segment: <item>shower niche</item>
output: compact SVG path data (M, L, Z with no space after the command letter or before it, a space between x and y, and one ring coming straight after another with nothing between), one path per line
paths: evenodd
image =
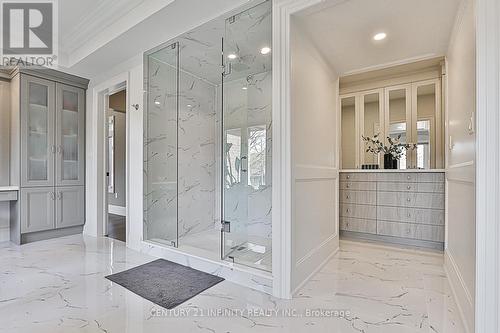
M272 130L272 52L271 1L265 1L224 16L205 24L145 53L144 62L145 76L146 106L144 120L144 240L162 246L211 260L221 260L271 272L272 242Z

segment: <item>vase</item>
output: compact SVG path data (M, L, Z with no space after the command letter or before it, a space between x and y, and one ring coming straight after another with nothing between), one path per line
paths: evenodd
M398 168L397 164L398 160L394 158L391 154L384 154L384 169L396 169Z

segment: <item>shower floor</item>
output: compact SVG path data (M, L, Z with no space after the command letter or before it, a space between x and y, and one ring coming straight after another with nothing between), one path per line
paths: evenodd
M272 240L269 238L250 236L239 239L237 234L226 235L226 247L227 256L233 257L235 263L245 265L267 271L271 271L272 265ZM221 233L219 229L215 229L205 231L198 233L184 236L179 238L179 249L190 254L195 255L214 260L220 260L221 252L221 246L220 241Z

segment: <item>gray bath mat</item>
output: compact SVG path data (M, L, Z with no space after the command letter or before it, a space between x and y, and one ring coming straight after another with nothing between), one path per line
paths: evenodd
M167 309L171 309L188 300L207 289L223 281L223 278L203 272L162 259L158 259L149 263L112 275L106 276L106 278L124 287L134 293L150 301Z

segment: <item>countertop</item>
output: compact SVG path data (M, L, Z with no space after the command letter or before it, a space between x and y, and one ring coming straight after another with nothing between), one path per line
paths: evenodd
M342 169L338 171L341 173L445 173L445 169Z
M19 187L15 186L0 186L0 192L15 191L19 191Z

